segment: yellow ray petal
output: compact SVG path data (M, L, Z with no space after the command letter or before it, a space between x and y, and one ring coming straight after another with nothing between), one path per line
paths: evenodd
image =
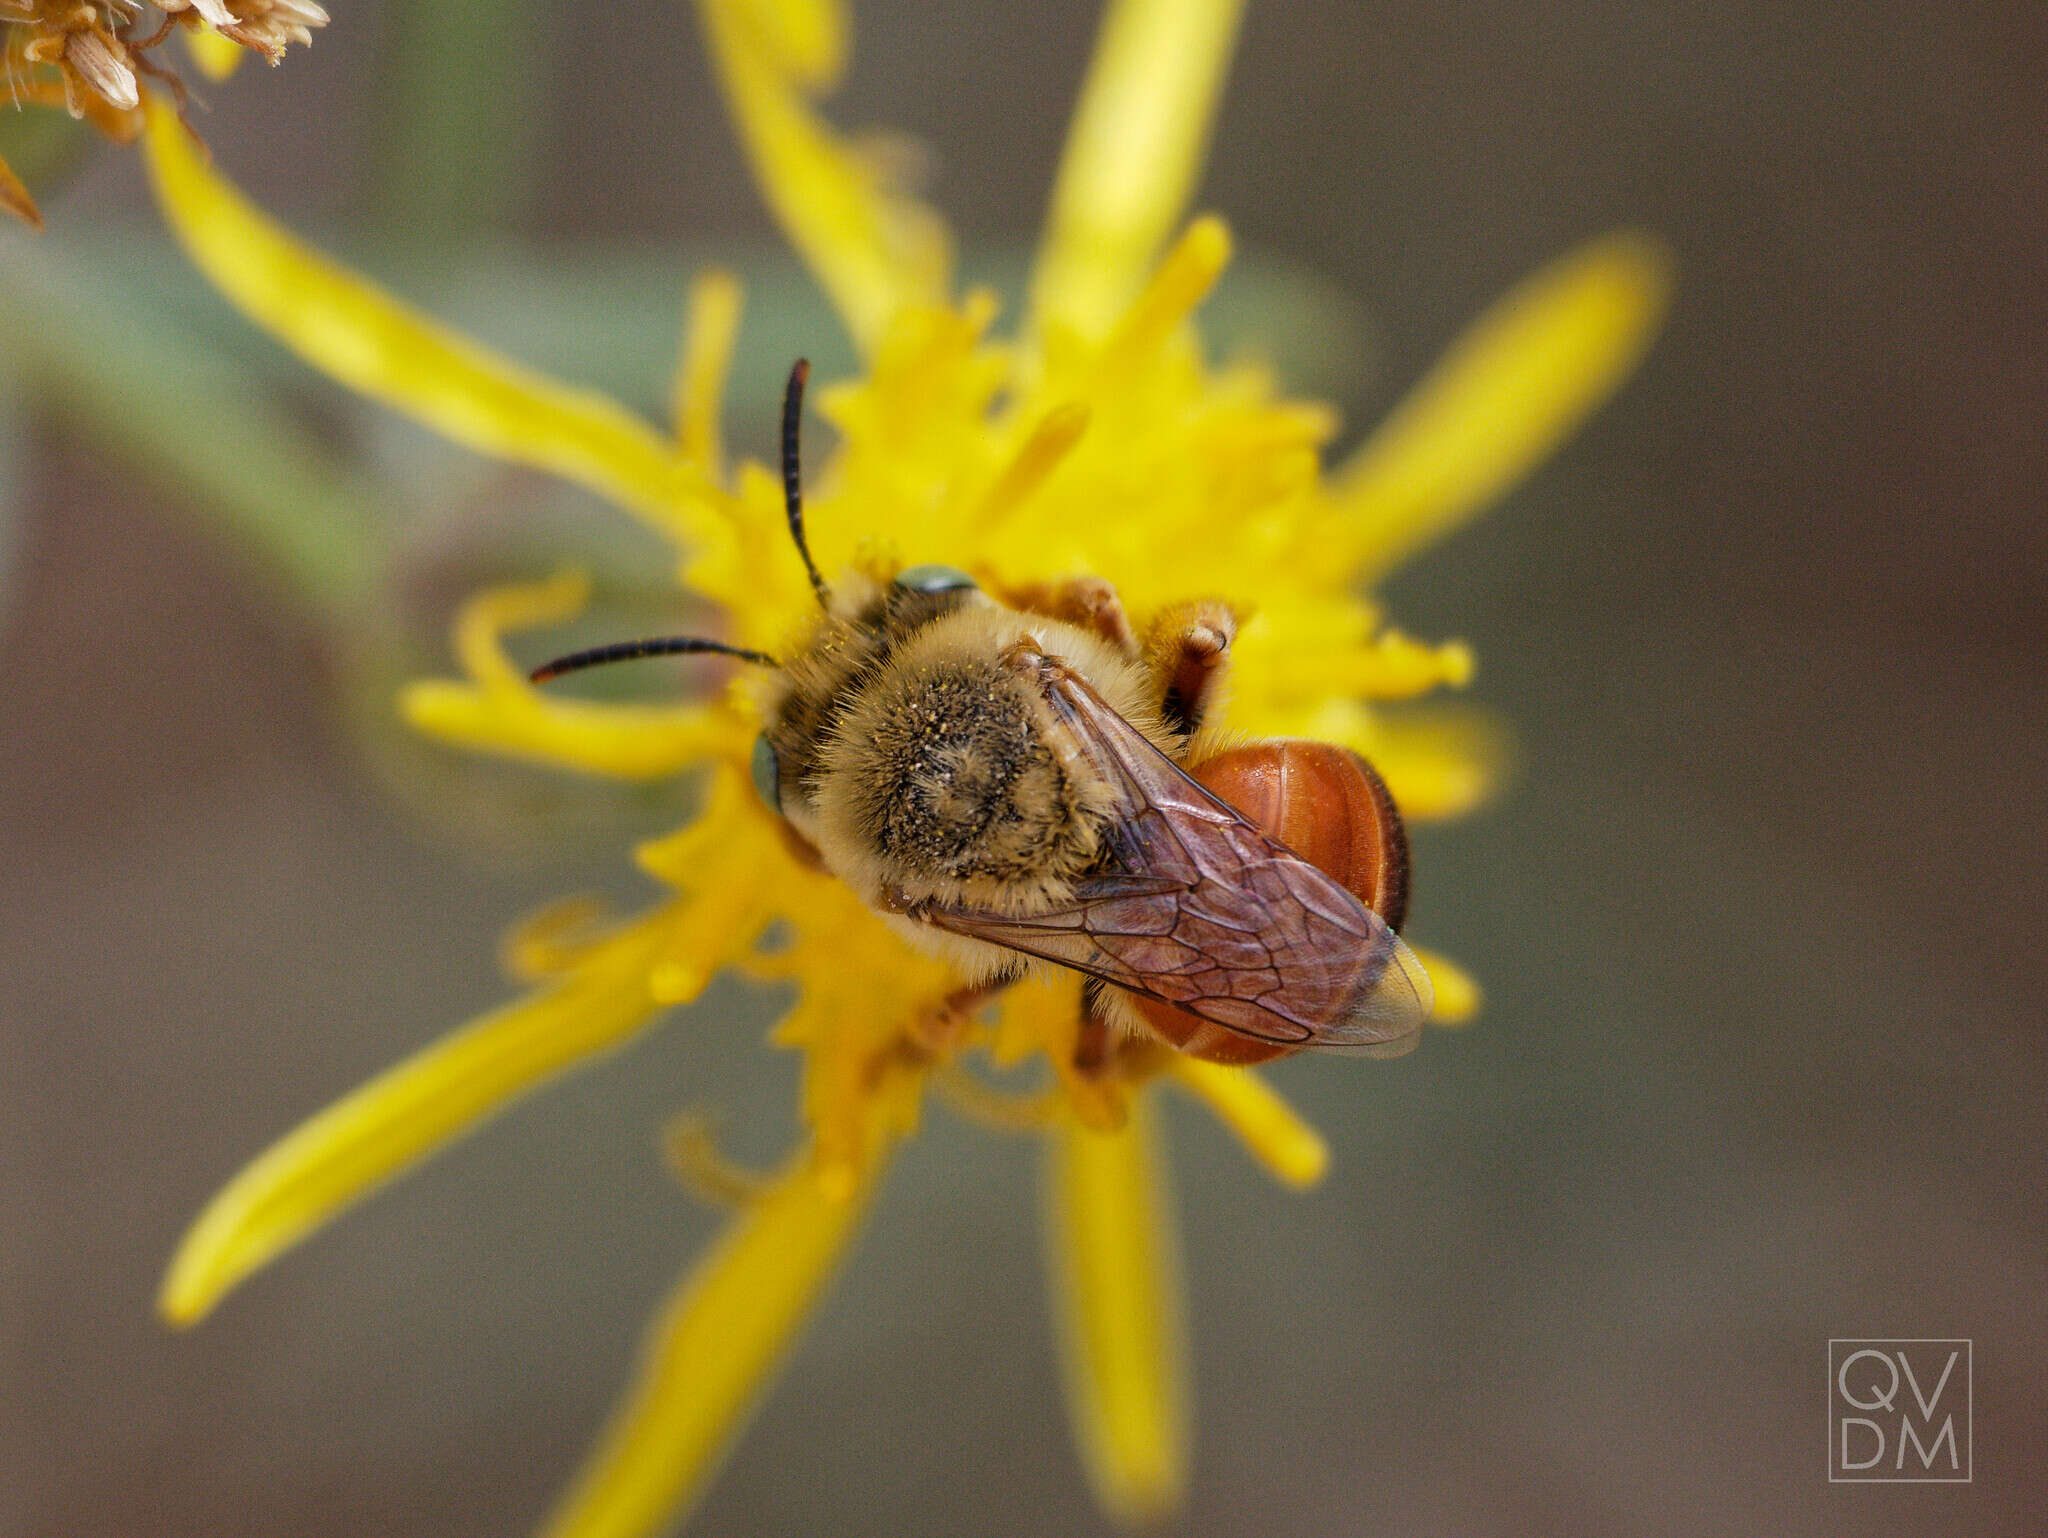
M1463 688L1470 682L1476 665L1471 648L1463 641L1421 642L1391 627L1356 636L1311 621L1315 606L1304 603L1298 616L1262 611L1245 627L1245 642L1237 655L1244 698L1282 708L1331 699L1404 700L1444 687Z
M715 478L722 473L723 452L720 440L720 420L723 395L741 317L743 290L735 276L716 269L701 273L690 286L685 337L670 392L677 439L685 456Z
M161 1315L179 1326L195 1323L240 1280L426 1155L465 1134L555 1074L617 1044L650 1021L657 1009L644 980L650 961L688 920L686 903L656 909L594 947L559 983L481 1017L398 1064L311 1118L259 1156L216 1195L187 1233L172 1262L157 1301Z
M877 1163L847 1196L829 1196L814 1177L809 1156L800 1156L739 1215L666 1303L643 1344L637 1376L585 1466L541 1530L542 1538L644 1538L669 1529L703 1487L779 1365L866 1211L881 1167Z
M1169 231L1181 220L1202 167L1214 109L1228 65L1242 9L1242 0L1115 0L1106 14L1058 173L1046 233L1030 286L1035 326L1065 328L1090 338L1102 336L1137 292Z
M1173 1080L1203 1103L1235 1134L1250 1152L1276 1179L1295 1189L1306 1189L1320 1181L1330 1160L1326 1141L1266 1081L1251 1070L1210 1063L1175 1052L1166 1060Z
M1357 751L1375 764L1405 815L1418 821L1437 821L1465 815L1482 805L1512 779L1514 763L1513 739L1497 717L1483 710L1436 703L1356 713L1357 731L1341 731L1329 738Z
M1365 578L1375 577L1470 518L1533 468L1628 377L1658 329L1670 294L1672 261L1668 249L1644 234L1622 231L1586 244L1522 283L1479 318L1335 476L1334 494L1351 511L1349 555Z
M415 729L450 744L623 779L654 779L718 754L744 752L748 728L721 704L695 700L672 705L606 704L548 693L534 687L503 650L503 631L559 623L579 613L588 596L587 579L571 570L539 583L501 586L466 600L454 624L455 648L469 681L434 679L411 682L399 693L400 712Z
M189 55L204 75L211 81L218 82L228 79L240 65L247 53L243 48L208 27L186 29L182 39Z
M1421 946L1412 946L1433 984L1435 1000L1431 1023L1442 1026L1456 1026L1466 1024L1476 1016L1483 1003L1483 991L1477 980L1442 954Z
M451 745L617 779L642 780L663 777L731 749L742 740L731 716L715 705L636 706L550 698L531 692L491 692L448 680L419 680L402 689L398 702L405 720L419 732Z
M1118 1131L1094 1131L1066 1122L1051 1136L1047 1182L1049 1247L1065 1386L1079 1450L1100 1504L1114 1519L1134 1523L1156 1520L1176 1510L1184 1493L1188 1454L1188 1405L1178 1245L1148 1094L1133 1095L1127 1120Z
M938 303L949 281L950 244L942 222L919 201L891 185L889 167L840 138L810 107L805 92L830 85L840 54L836 7L820 5L758 9L742 0L699 0L698 7L720 83L763 196L864 351L871 348L892 316L907 303Z
M0 157L0 209L38 230L43 229L43 219L31 196L4 159Z
M197 266L245 315L330 377L423 423L469 449L558 474L639 514L666 536L688 543L711 542L730 535L706 477L642 419L599 392L560 383L432 320L298 240L250 203L214 169L166 105L151 98L145 144L154 187L167 221Z

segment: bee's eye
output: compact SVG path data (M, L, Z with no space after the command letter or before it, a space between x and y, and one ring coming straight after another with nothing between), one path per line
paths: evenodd
M765 802L780 815L782 809L781 804L779 765L778 755L765 732L757 737L751 756L751 775L755 788Z
M973 578L959 569L944 565L928 564L915 566L902 571L895 579L896 586L923 594L934 594L973 589L977 586Z

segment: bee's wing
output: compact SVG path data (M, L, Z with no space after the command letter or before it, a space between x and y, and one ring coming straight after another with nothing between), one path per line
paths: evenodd
M1120 797L1108 838L1119 870L1077 883L1069 900L1048 911L1021 916L958 906L922 906L918 915L939 927L1050 960L1160 1000L1246 1036L1274 1042L1355 1048L1387 1056L1411 1046L1434 1003L1430 981L1415 956L1381 919L1334 879L1285 848L1181 771L1085 682L1052 659L1037 658L1036 674L1058 723Z

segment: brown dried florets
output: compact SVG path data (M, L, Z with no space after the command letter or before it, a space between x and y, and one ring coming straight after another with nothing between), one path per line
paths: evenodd
M326 24L328 14L313 0L160 0L147 8L137 0L0 0L0 77L16 107L61 107L75 119L88 119L113 141L126 142L140 132L144 76L164 81L183 106L184 84L152 55L177 27L205 27L277 64L291 42L311 43L311 29ZM39 228L42 219L27 191L4 161L0 159L0 207Z

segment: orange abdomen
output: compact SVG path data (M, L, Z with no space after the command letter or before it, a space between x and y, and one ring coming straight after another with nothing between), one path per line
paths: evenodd
M1349 750L1326 743L1290 739L1246 745L1186 768L1191 777L1234 807L1269 836L1337 880L1397 931L1404 920L1408 894L1408 849L1402 820L1382 780L1367 762ZM1249 1038L1155 999L1134 996L1133 1002L1150 1027L1175 1047L1206 1060L1235 1065L1260 1063L1298 1050L1297 1046Z

